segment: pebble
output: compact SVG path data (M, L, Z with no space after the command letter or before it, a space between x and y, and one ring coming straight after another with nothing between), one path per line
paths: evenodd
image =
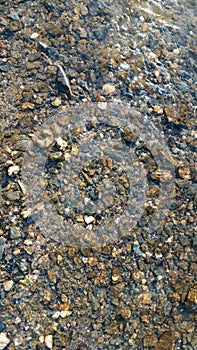
M57 107L61 105L61 97L56 97L58 98L54 98L56 99L52 101L51 104L52 106Z
M163 110L160 106L156 105L153 107L154 112L158 114L163 114Z
M118 283L122 281L122 278L120 274L116 273L112 275L112 281L114 284Z
M11 280L4 282L3 285L4 291L8 292L9 291L11 290L14 284L15 283Z
M27 70L38 69L40 67L41 63L38 61L26 61L26 66Z
M85 5L81 4L80 9L81 14L84 16L88 14L88 9Z
M197 307L197 285L194 286L194 287L190 289L187 297L188 302L196 304Z
M151 297L149 293L144 293L139 296L139 300L140 300L142 304L149 305L151 304Z
M11 176L14 174L18 174L18 173L20 169L20 167L16 165L13 165L9 167L8 170L8 175Z
M1 261L3 256L6 245L6 239L4 237L0 236L0 261ZM1 229L0 232L1 234ZM3 231L2 232L3 234Z
M190 171L189 167L183 166L179 166L177 170L179 177L185 180L189 180L190 178Z
M9 338L7 337L7 333L5 332L1 332L0 335L0 350L1 350L5 349L10 342Z
M149 334L145 336L143 340L144 347L151 348L157 346L158 342L158 341L157 337L153 334Z
M114 86L111 84L104 84L102 88L103 93L109 95L113 94L116 90L115 86Z
M28 109L33 110L35 106L33 103L27 102L22 103L22 106L21 106L23 110L27 110Z
M117 314L117 316L120 316L124 319L129 319L131 316L131 310L128 308L120 308Z
M97 104L99 108L99 109L104 110L107 108L107 102L98 102L98 104Z
M16 239L20 238L22 234L20 228L16 227L17 228L11 227L10 228L10 238L12 239Z
M8 28L9 30L14 32L19 31L22 29L22 25L21 21L10 21L8 25Z
M45 345L48 347L46 348L52 349L53 347L53 336L51 335L47 335L45 338Z
M141 249L140 248L139 242L136 240L135 240L133 245L133 249L134 253L135 253L139 256L141 256L145 257L145 255Z
M68 144L65 140L60 137L59 136L56 140L56 143L58 147L62 150L66 149L68 145Z
M94 217L92 216L85 216L84 219L85 223L88 225L94 221L95 221Z
M39 33L35 32L33 34L32 32L31 39L37 39L39 37Z
M163 350L167 350L172 348L173 342L176 337L176 335L174 331L166 331L168 332L164 332L160 337L159 340L158 349Z
M60 316L63 318L65 318L71 315L72 313L73 312L68 310L64 310L60 312Z

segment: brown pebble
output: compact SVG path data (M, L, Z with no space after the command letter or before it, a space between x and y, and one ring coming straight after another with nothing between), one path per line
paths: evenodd
M30 110L34 109L35 105L32 103L28 102L24 102L22 105L22 108L23 110L32 109Z

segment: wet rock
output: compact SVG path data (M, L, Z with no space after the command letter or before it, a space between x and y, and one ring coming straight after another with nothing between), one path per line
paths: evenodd
M9 1L3 0L0 6L0 31L2 35L0 42L2 98L0 102L3 112L3 131L0 136L1 148L0 162L2 181L5 186L0 195L0 224L3 228L0 232L0 249L2 285L13 278L17 280L17 290L3 291L4 302L3 319L9 330L7 336L15 345L6 345L5 349L15 347L24 350L28 348L81 348L95 347L135 349L189 348L196 348L193 317L196 309L195 284L194 229L197 200L195 182L194 152L196 144L195 119L195 61L194 18L192 5L181 10L176 1L167 4L163 2L148 2L150 12L137 2L132 0L127 7L125 1L91 2L66 2L46 4L42 1L26 1L14 0L13 10L6 5ZM122 130L121 123L123 119L121 103L117 107L119 135L113 127L106 133L106 124L100 129L92 125L87 132L87 139L83 128L74 136L79 140L81 136L88 149L90 133L101 142L118 136L131 152L138 147L147 148L141 136L141 122L144 135L150 125L158 127L178 161L176 172L176 194L173 205L166 208L167 217L163 229L150 230L146 215L134 229L129 222L126 205L122 216L112 210L103 214L110 215L112 244L100 247L92 247L93 243L90 239L91 247L82 252L75 248L64 246L64 236L61 242L54 241L39 228L37 221L43 201L49 203L47 186L49 173L45 172L40 179L44 189L41 199L36 197L40 206L34 213L18 196L17 190L20 186L20 195L25 197L27 192L19 182L20 172L9 178L7 168L13 165L21 166L18 154L11 153L16 141L11 136L13 128L18 130L19 136L27 136L23 141L27 146L28 134L32 135L36 152L44 154L44 148L49 147L46 157L56 149L61 152L63 159L53 167L54 172L67 161L69 170L80 160L80 148L67 141L67 126L75 122L75 114L68 115L70 105L76 110L76 104L95 100L99 103L94 110L93 119L99 109L104 115L108 107L108 100L114 102L114 95L119 92L129 107L126 117L130 118L130 105L141 112L145 125L136 112L128 127ZM159 168L162 154L138 157L139 163L136 167L144 166L143 160L148 162L148 185L146 202L150 213L153 207L160 214L158 203L162 204L162 194L175 176L167 177ZM93 171L83 169L86 178L82 175L76 184L83 195L82 204L75 204L77 226L81 228L76 234L83 241L84 216L96 218L89 226L99 225L99 220L105 224L106 219L100 211L95 215L92 186L96 185L96 177ZM56 64L58 60L68 72L76 98L71 100L63 89L60 94L55 83L56 73ZM107 182L113 165L104 170L100 192L103 196L107 194L104 207L113 206L114 193L118 186L112 192ZM38 135L37 131L51 116L58 117L64 136L50 125L51 134ZM123 218L128 219L128 226L124 225L116 228L121 237L113 241L114 224ZM13 21L24 23L23 31L9 30L10 14ZM122 193L128 189L127 177L115 177ZM71 314L66 297L62 297L65 289L77 310ZM165 329L181 331L178 342L168 333L165 339ZM67 204L62 195L62 224L67 223L68 219L64 208ZM61 111L50 103L61 95ZM185 14L191 11L189 31L185 23ZM102 86L107 83L114 89L103 92ZM119 148L110 152L115 161ZM152 166L151 157L157 162L158 171ZM20 306L13 321L12 310L16 311L16 305ZM53 341L46 344L45 339L49 334ZM133 182L132 169L129 173L129 183ZM122 164L126 160L117 155L117 160ZM14 235L12 240L9 235L4 238L8 231ZM132 120L140 128L132 128ZM179 167L190 168L190 173L184 170ZM58 180L50 181L59 187ZM9 228L20 229L18 234ZM30 104L20 109L23 102ZM61 140L55 144L55 139L60 136ZM18 153L26 151L24 145ZM121 204L117 199L116 206L120 208ZM72 195L69 204L75 201ZM171 271L176 272L171 280ZM5 332L5 328L0 328L0 332ZM83 112L80 119L83 125ZM51 224L56 228L52 217ZM134 185L133 196L137 190ZM39 160L43 165L43 156ZM11 159L14 163L5 163ZM18 15L11 13L18 10Z

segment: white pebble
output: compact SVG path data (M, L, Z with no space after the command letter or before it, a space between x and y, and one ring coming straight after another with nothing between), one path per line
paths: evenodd
M8 169L8 175L11 176L14 174L17 174L19 172L20 168L19 166L13 165L14 166L10 166Z
M4 291L8 291L7 292L11 290L14 284L15 283L11 280L7 281L3 283Z
M85 215L84 220L87 225L91 223L95 220L93 216L86 216Z
M7 337L7 333L5 332L1 332L0 335L0 350L3 350L10 342L9 338Z
M53 345L53 336L51 335L47 335L45 338L45 343L47 347L47 348L52 349Z
M33 34L32 32L31 39L37 39L39 35L39 33L34 32Z
M73 313L71 311L65 310L63 311L61 311L61 317L64 318L69 316Z

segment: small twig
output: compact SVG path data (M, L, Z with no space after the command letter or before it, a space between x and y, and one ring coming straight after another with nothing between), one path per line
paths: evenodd
M57 68L59 69L57 79L58 79L58 83L59 82L63 85L67 87L71 96L75 96L74 95L72 92L70 84L66 74L62 66L58 64L56 64Z

